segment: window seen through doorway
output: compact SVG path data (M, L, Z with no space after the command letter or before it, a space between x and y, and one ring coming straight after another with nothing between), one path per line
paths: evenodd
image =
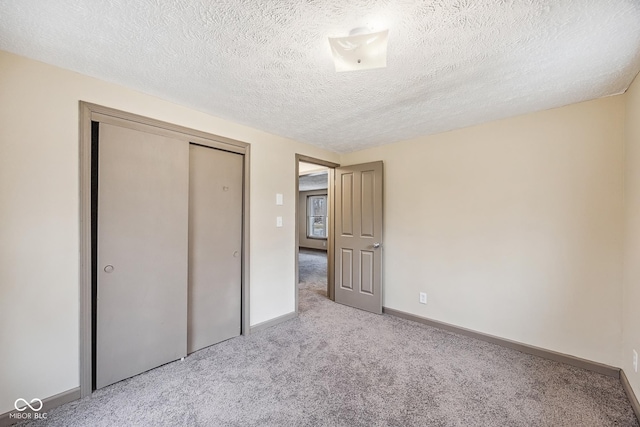
M307 238L327 238L327 195L324 195L307 196Z

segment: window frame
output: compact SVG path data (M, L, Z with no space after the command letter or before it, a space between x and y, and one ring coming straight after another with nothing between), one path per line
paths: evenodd
M306 235L307 239L323 240L327 240L328 236L328 211L327 207L328 201L328 194L314 194L310 195L307 195L306 204ZM323 218L324 229L325 235L322 237L311 234L311 218ZM312 211L312 207L311 205L314 198L324 199L324 215L311 215Z

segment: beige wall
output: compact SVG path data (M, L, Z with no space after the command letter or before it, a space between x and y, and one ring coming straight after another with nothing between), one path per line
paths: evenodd
M307 238L307 226L306 222L307 208L307 196L312 195L328 195L327 190L317 190L313 191L303 191L299 192L298 210L299 214L298 216L299 222L299 246L303 248L307 248L325 250L327 249L326 245L327 241L326 239L311 239Z
M233 123L119 86L0 51L0 413L12 410L15 398L44 398L77 387L79 383L79 277L78 101L83 100L251 143L251 323L256 324L294 311L295 204L298 199L295 189L295 153L337 162L338 156L323 150ZM275 206L275 193L284 193L284 206ZM275 228L275 216L283 216L284 228Z
M620 365L622 285L622 187L624 97L617 96L522 116L344 155L340 162L344 165L383 160L385 165L384 284L384 306L536 346L616 366ZM419 291L428 292L428 305L419 304Z
M624 262L623 317L623 341L621 359L623 368L638 398L640 398L640 374L633 371L632 363L632 350L640 351L640 77L636 77L635 81L625 95L626 107L625 136L625 254Z

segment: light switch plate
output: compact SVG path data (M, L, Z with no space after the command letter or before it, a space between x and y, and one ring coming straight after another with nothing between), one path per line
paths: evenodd
M283 194L279 193L277 193L276 196L276 205L283 205Z
M283 218L280 216L279 215L276 219L276 227L282 227L283 225Z

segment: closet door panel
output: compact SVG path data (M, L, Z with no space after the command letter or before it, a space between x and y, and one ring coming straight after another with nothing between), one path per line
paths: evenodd
M185 356L187 348L187 322L189 147L187 142L127 128L101 123L99 129L98 182L97 300L96 323L96 387L100 388Z
M189 239L188 352L192 352L219 342L239 335L241 326L242 211L243 205L243 155L191 144L190 150Z

